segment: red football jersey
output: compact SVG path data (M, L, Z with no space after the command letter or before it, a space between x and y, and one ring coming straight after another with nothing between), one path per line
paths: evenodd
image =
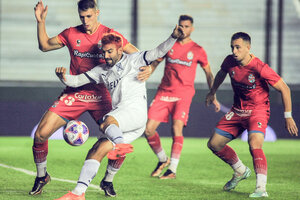
M221 69L227 72L231 79L231 83L234 93L234 102L233 106L240 109L244 110L263 109L269 109L269 88L268 84L273 85L279 81L281 77L271 68L269 66L253 55L251 61L245 66L239 66L235 59L230 55L226 57L221 66Z
M196 72L198 62L203 68L208 65L207 55L204 49L196 43L194 41L190 41L189 43L183 44L176 42L172 48L165 57L166 61L166 67L165 65L164 75L160 84L159 89L165 92L170 92L170 96L181 97L187 97L187 96L191 97L195 94L194 83Z
M61 42L68 47L71 59L70 66L70 74L75 75L86 72L86 71L90 70L97 65L106 62L103 58L101 46L101 40L104 34L109 33L113 33L117 34L122 37L123 41L123 47L128 44L128 41L119 33L101 24L96 31L92 34L88 34L84 31L83 24L75 27L71 27L61 32L58 36ZM106 90L105 86L101 84L97 85L93 84L88 84L88 85L81 87L80 90L90 90L88 91L98 90L102 91L103 89Z

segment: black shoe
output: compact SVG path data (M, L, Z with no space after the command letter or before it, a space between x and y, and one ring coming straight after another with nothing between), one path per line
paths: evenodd
M110 197L114 197L116 196L116 192L115 192L113 187L113 183L111 182L104 181L104 179L103 179L100 184L100 189L102 189L105 193L105 195Z
M152 173L151 174L152 177L159 177L162 172L164 168L168 167L170 164L170 157L169 159L168 157L166 162L158 162L157 166L156 167Z
M163 179L175 179L176 178L176 174L172 171L169 169L163 174L163 175L158 178Z
M42 189L46 184L50 182L51 179L49 174L46 171L46 175L43 177L36 177L34 185L32 189L33 190L29 192L29 195L37 195L42 193Z

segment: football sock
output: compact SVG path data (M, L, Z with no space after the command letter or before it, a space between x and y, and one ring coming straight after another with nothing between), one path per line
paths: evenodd
M217 152L212 152L216 155L221 159L232 167L235 171L236 172L240 173L240 174L244 173L244 169L243 164L240 160L235 152L230 146L226 145L225 144L224 148Z
M168 159L166 154L163 148L162 149L160 138L157 132L154 132L156 133L152 136L148 137L146 137L147 140L149 145L153 151L157 156L160 162L166 162L167 160Z
M116 173L118 172L122 165L126 157L124 156L116 160L108 160L108 163L106 172L105 176L104 181L109 182L113 182L113 179Z
M96 175L98 170L100 166L100 162L94 159L89 159L85 161L80 173L79 179L78 180L75 189L71 192L77 195L82 195L87 189L89 184Z
M46 162L48 151L48 140L44 142L36 142L35 140L32 148L33 152L34 161L36 164L37 171L37 175L38 177L42 177L46 175L46 168L47 162Z
M114 124L112 124L108 126L105 131L105 135L107 135L107 136L112 142L116 144L123 143L124 143L123 133L122 132L120 128L116 125Z
M44 177L46 174L47 164L47 160L44 160L46 161L40 163L36 163L37 173L37 177Z
M176 173L176 172L180 157L183 145L184 137L182 136L174 136L173 139L171 155L171 162L169 168L172 172Z
M264 191L266 186L267 180L267 162L266 158L262 149L252 149L251 152L251 154L253 158L253 162L254 168L256 175L257 178L256 183L256 187L259 191L260 190Z

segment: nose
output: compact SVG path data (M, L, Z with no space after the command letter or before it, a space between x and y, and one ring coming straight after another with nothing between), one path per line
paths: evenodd
M104 52L104 58L107 59L109 58L109 56L108 52Z

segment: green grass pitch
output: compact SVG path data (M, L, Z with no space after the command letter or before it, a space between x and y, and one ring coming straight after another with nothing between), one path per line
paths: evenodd
M180 162L177 171L177 178L174 180L161 180L150 177L150 173L155 167L157 163L157 159L148 145L145 138L141 138L133 143L134 147L134 152L128 155L121 169L114 179L114 186L118 196L114 199L131 200L182 200L186 199L195 200L202 199L206 200L210 199L215 200L219 199L226 200L248 199L249 193L253 192L255 188L255 175L253 169L252 160L248 148L248 144L238 139L230 143L230 146L234 148L243 162L251 169L252 174L248 179L243 181L232 192L226 192L222 190L223 186L231 177L233 172L231 168L210 152L206 146L208 138L185 138ZM53 180L45 187L42 195L32 197L28 195L28 191L31 190L35 177L20 171L5 167L3 165L19 168L36 172L31 149L32 143L32 139L28 137L0 137L0 199L10 200L37 199L45 200L58 198L75 187L75 183L70 183ZM300 140L279 140L275 142L268 142L264 143L264 149L268 162L268 179L267 190L269 194L269 199L281 199L285 200L300 199ZM52 177L63 179L76 181L78 177L86 155L89 149L97 139L92 137L83 146L77 147L73 147L60 140L49 140L48 171ZM101 199L106 198L103 192L93 188L88 188L86 195L86 200ZM97 175L91 183L97 186L100 182L106 169L107 159L104 159L101 165ZM162 138L162 144L167 153L170 153L171 142L171 138Z

